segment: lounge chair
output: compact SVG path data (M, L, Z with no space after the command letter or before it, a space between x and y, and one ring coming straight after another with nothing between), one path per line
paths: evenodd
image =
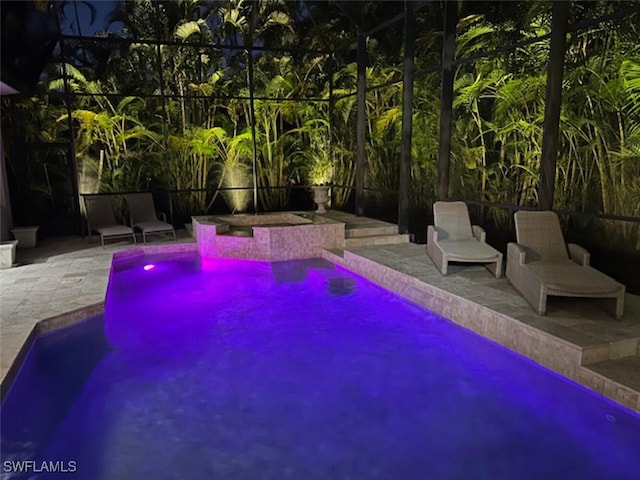
M104 239L113 238L131 237L135 245L136 241L134 230L127 226L117 223L115 219L111 202L110 196L106 195L92 195L83 197L86 213L86 218L90 241L92 237L91 232L94 231L100 235L102 247L105 247Z
M615 317L619 319L623 316L625 287L611 278L589 266L590 256L585 249L575 244L566 244L563 236L558 217L553 211L519 211L514 214L517 243L508 243L506 275L509 281L532 306L539 315L545 315L547 308L547 296L558 296L600 298L612 298L615 302Z
M481 227L471 224L466 204L462 202L437 202L433 204L434 220L434 225L429 225L427 232L427 253L442 274L447 275L448 262L462 262L481 263L498 278L502 276L502 264L503 254L486 243L486 233Z
M129 208L131 224L132 227L140 229L143 237L143 243L146 243L146 236L152 234L172 234L175 241L176 237L175 231L172 225L166 222L166 215L162 212L156 213L153 198L150 192L146 193L142 193L126 194L126 201ZM159 215L163 220L157 219Z

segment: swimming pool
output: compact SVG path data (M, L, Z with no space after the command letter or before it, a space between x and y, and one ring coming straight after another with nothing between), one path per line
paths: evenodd
M2 462L28 460L74 463L75 473L43 473L35 478L140 479L538 479L546 478L631 479L640 469L640 417L599 396L323 260L275 262L199 258L190 254L134 257L114 263L105 314L37 339L2 406Z

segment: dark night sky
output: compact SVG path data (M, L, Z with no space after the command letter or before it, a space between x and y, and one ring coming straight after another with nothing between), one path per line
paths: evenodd
M75 2L77 9L77 18L80 22L76 21L76 14L74 10L74 3L67 3L64 8L64 15L62 18L61 28L63 34L76 35L81 34L85 36L92 36L99 32L108 28L109 26L107 19L109 15L121 2L121 0L94 0L89 2L83 1L79 1ZM91 4L95 9L95 20L91 23L91 8L86 4ZM119 26L115 25L110 30L117 30ZM78 30L78 23L81 25Z

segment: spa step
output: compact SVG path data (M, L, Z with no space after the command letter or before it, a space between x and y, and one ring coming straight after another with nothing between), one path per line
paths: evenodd
M393 234L389 235L384 235L362 236L350 238L346 238L345 243L345 248L350 248L364 246L409 243L410 239L409 234Z
M323 214L319 214L319 216L343 223L345 224L345 237L349 238L365 236L390 235L399 233L397 225L384 221L362 216L359 217L352 214L336 210L330 210Z
M397 225L388 224L385 226L370 226L372 227L360 226L361 227L347 225L345 229L345 238L349 239L352 238L369 237L390 235L394 235L398 234L398 229Z
M221 236L249 237L253 237L253 231L251 226L235 226L231 227L228 225L222 225L217 228L217 234Z
M322 254L322 258L331 261L338 259L342 260L344 257L344 250L340 249L324 249Z
M583 383L600 392L606 394L622 404L637 411L640 409L640 355L632 355L617 359L604 361L580 367Z

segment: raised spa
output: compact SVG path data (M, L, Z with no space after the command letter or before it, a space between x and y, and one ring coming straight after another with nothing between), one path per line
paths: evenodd
M345 224L341 222L309 212L280 212L280 213L208 216L192 216L194 230L200 254L205 257L237 258L275 261L321 257L323 249L344 249L345 233Z

